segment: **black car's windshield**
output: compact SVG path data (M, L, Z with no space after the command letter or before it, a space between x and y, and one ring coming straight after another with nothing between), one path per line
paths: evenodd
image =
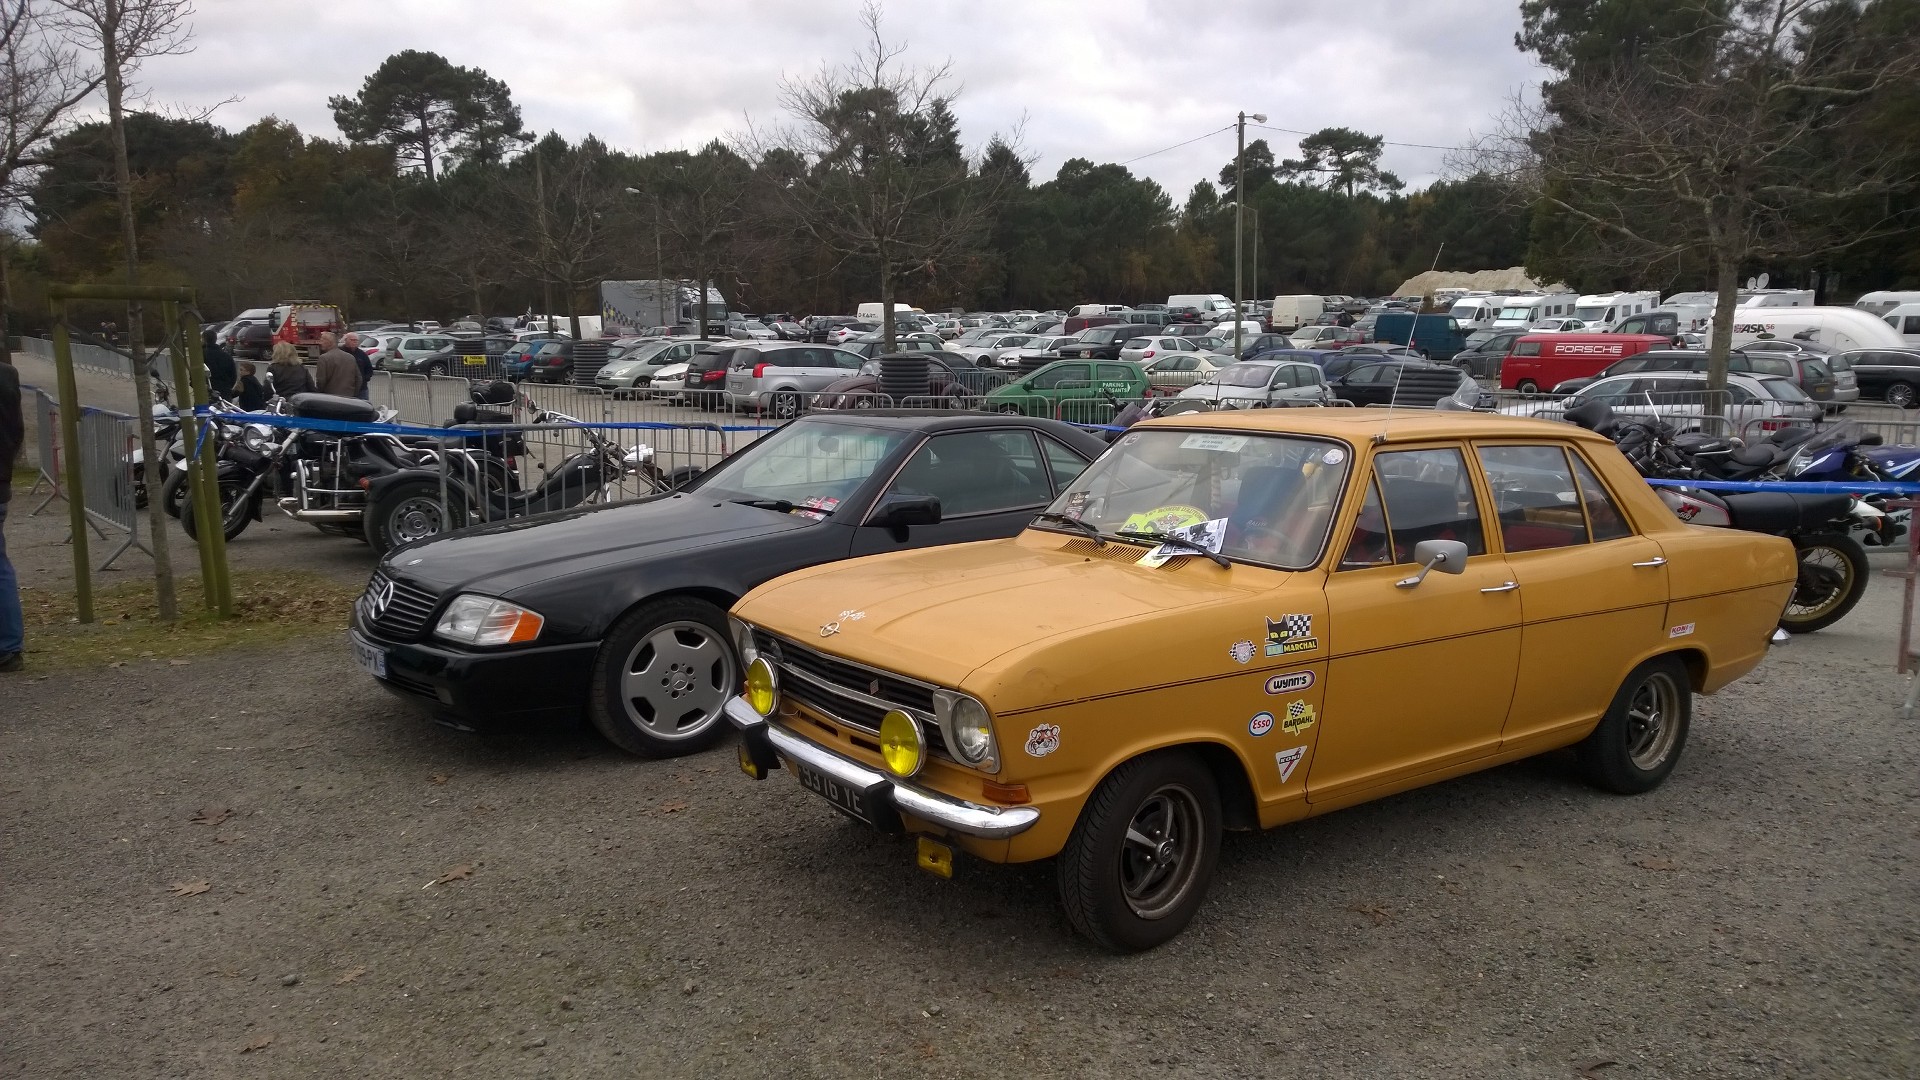
M793 422L751 444L746 450L702 477L697 489L701 495L723 500L790 504L795 512L823 516L830 514L871 476L885 458L916 433L904 430L861 426L822 420Z
M1288 568L1304 568L1318 563L1350 464L1350 453L1336 442L1295 436L1160 429L1131 431L1067 487L1047 512L1069 516L1113 538L1130 533L1180 533L1197 538L1210 550L1234 560Z

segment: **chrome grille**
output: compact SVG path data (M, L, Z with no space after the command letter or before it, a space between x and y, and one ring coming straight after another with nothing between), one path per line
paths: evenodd
M358 602L361 616L366 623L384 636L401 641L417 640L427 629L438 599L433 593L392 578L381 572L376 572L370 580L367 589Z
M877 734L882 717L894 707L919 716L930 749L951 759L938 724L934 722L933 686L831 656L757 628L752 631L755 647L776 665L781 675L781 692L814 711L868 734Z

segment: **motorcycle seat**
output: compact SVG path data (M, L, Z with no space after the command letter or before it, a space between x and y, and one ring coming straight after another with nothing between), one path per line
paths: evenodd
M1734 449L1729 456L1732 463L1765 468L1783 462L1791 455L1783 448L1773 444L1759 443Z
M297 417L363 423L373 423L379 419L379 410L369 402L365 400L318 393L301 393L293 395L289 402L292 414Z
M472 403L462 403L455 406L452 419L447 426L471 424L509 424L513 422L513 415L509 412L492 409L483 409Z
M1734 527L1745 530L1778 534L1811 532L1830 527L1845 528L1834 523L1847 516L1852 502L1851 496L1843 494L1823 495L1805 495L1771 492L1725 493L1722 498Z

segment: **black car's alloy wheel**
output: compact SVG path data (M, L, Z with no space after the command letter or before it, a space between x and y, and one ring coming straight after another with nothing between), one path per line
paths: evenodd
M721 608L695 598L675 597L644 604L619 620L607 633L595 663L589 713L594 724L611 742L628 752L647 757L681 756L707 748L723 733L722 708L739 689L740 668Z

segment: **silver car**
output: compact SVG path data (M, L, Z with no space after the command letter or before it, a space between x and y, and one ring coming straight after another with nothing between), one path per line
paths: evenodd
M857 373L864 358L850 351L823 346L792 343L745 343L730 357L725 385L730 406L741 411L768 412L781 420L798 416L811 394L848 375Z
M1251 360L1231 364L1214 372L1205 379L1179 392L1177 398L1212 401L1236 407L1284 404L1327 404L1333 400L1333 394L1320 368L1312 364L1294 361Z
M654 378L666 367L688 361L700 343L696 340L680 340L662 339L643 343L606 364L595 376L595 386L615 397L631 395L650 396Z
M1146 363L1168 353L1177 352L1185 353L1198 351L1193 339L1169 335L1146 335L1125 340L1119 352L1119 359L1136 363Z
M1567 398L1529 400L1497 409L1500 414L1561 420L1567 409L1596 400L1607 404L1616 415L1658 418L1683 431L1712 431L1736 435L1752 425L1764 430L1772 427L1809 423L1823 416L1823 406L1811 399L1792 379L1779 376L1728 373L1724 421L1708 416L1705 372L1672 371L1628 374L1599 379Z

